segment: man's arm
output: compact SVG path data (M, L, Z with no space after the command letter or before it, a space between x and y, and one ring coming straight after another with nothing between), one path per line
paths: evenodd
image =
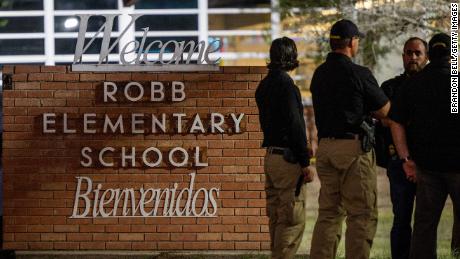
M406 174L407 179L414 182L416 181L416 165L414 161L409 159L410 155L409 150L407 144L405 127L403 125L388 118L388 123L391 130L392 135L395 146L399 157L405 160L403 163L403 168Z
M409 156L409 151L407 146L406 135L405 129L403 125L388 118L387 123L389 124L391 131L394 143L398 154L400 158L405 158Z
M287 106L284 108L287 108L288 133L287 137L289 146L296 156L300 164L304 183L313 181L314 177L314 172L309 162L310 158L307 148L307 139L305 127L305 123L304 118L300 116L298 108L298 101L295 89L298 87L293 84L293 82L289 81L291 85L288 87L286 87L286 96Z
M375 111L372 112L372 115L377 118L379 119L383 119L387 117L388 114L391 107L391 104L389 100L388 102L379 109Z
M385 118L387 116L391 106L390 102L388 98L384 92L379 86L375 78L372 74L370 70L366 69L364 71L362 83L364 92L364 100L368 111L372 111L371 114L375 117L379 119Z

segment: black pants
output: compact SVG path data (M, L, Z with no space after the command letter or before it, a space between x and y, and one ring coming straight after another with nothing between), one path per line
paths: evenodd
M417 193L414 228L411 246L410 258L415 259L436 259L437 255L436 251L437 231L438 224L448 195L452 198L454 213L454 221L452 233L452 250L457 252L460 247L460 172L444 173L436 171L430 171L419 168L417 172Z
M387 169L387 173L390 183L390 193L394 217L391 232L391 251L392 259L408 259L409 255L412 231L411 225L414 203L416 192L416 184L412 182L408 181L403 170L401 161L397 160L390 160Z

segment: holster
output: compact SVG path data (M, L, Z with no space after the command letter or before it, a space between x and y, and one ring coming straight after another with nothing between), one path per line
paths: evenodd
M296 197L299 196L301 189L301 188L304 183L304 176L302 173L299 177L296 185L295 194Z
M372 122L368 122L364 119L360 126L362 133L360 136L362 149L364 152L368 152L372 150L376 143L375 134L375 126Z

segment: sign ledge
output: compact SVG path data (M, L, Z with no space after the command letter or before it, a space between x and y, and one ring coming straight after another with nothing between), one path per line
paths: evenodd
M220 67L215 65L203 64L181 64L149 65L134 65L112 64L73 64L70 69L74 72L195 72L208 71L212 72L219 71Z

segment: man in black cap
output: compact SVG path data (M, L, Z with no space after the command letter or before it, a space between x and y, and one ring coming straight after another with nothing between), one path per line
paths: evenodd
M412 232L411 226L416 189L416 183L407 179L402 167L402 163L396 153L390 130L383 119L382 124L378 124L377 131L384 140L384 147L381 153L386 163L379 164L378 155L377 158L377 164L387 169L387 173L390 183L390 193L394 217L391 232L391 253L393 259L405 259L409 258L410 245ZM423 69L428 60L428 43L419 37L411 37L405 43L403 49L402 57L404 68L404 73L384 82L381 88L392 102L397 93L405 81Z
M326 61L316 69L311 82L311 88L318 132L319 144L317 152L317 170L321 185L319 200L319 213L313 234L310 259L318 259L335 258L338 244L341 237L341 226L345 216L347 226L346 235L345 258L369 258L370 250L376 230L377 220L376 172L375 153L371 144L373 133L369 124L365 119L372 115L381 118L385 117L390 107L389 101L369 69L353 63L351 58L356 56L358 50L359 38L363 36L354 23L348 20L340 20L332 26L330 34L330 44L332 52L328 54Z
M451 80L450 69L450 37L446 34L440 33L433 36L429 43L429 55L430 63L419 73L406 82L401 89L389 114L391 121L390 125L395 145L407 177L417 181L416 203L414 229L411 243L410 258L417 259L436 259L437 226L448 195L452 198L455 215L452 242L452 250L458 255L460 247L460 225L458 219L460 215L460 116L451 113L450 84Z

